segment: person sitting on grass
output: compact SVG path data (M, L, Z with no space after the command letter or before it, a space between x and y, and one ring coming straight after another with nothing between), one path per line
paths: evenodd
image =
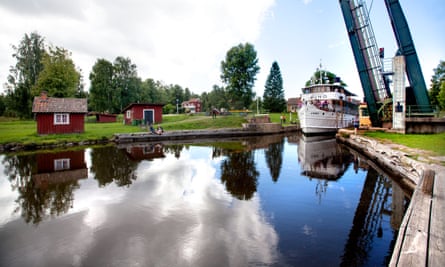
M165 132L164 131L163 129L159 124L156 130L156 134L161 135Z
M157 134L157 133L154 129L152 124L150 122L149 126L149 130L151 134Z

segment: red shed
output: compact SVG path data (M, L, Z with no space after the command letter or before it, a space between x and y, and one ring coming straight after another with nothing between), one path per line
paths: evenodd
M88 114L96 117L96 122L101 123L109 123L116 122L117 120L117 114L101 113L95 112L91 112Z
M133 103L126 107L123 111L125 124L130 124L134 125L140 123L149 124L162 123L162 110L163 104Z
M84 132L84 122L87 111L87 99L82 98L59 98L47 97L46 93L42 93L40 97L35 97L33 104L32 111L35 115L37 123L37 134L49 134L72 133L80 133Z

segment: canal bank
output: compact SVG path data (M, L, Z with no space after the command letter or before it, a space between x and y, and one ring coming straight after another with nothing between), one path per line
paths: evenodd
M242 128L226 128L195 130L184 130L166 131L161 135L153 134L147 131L128 133L116 133L109 138L105 137L100 139L73 141L57 141L57 139L47 142L38 143L28 142L16 142L0 144L0 153L43 150L50 149L60 149L74 147L113 144L119 144L133 142L150 142L200 139L209 138L227 138L232 137L255 136L267 135L296 132L300 131L299 125L295 124L284 126L278 123L245 123Z
M170 131L159 135L147 132L131 133L116 133L111 140L117 144L137 142L153 142L162 141L185 140L212 138L226 138L231 137L254 136L277 134L295 132L299 132L300 128L296 125L292 126L283 127L279 124L275 123L265 123L261 124L251 124L247 125L242 128L207 129L205 130L190 130Z
M445 168L440 160L431 157L420 155L418 151L397 145L380 143L376 141L359 135L354 135L353 131L340 130L336 137L338 141L352 148L368 158L390 175L403 187L410 188L413 192L409 206L405 214L397 239L389 266L445 266L445 223L443 219L445 215Z

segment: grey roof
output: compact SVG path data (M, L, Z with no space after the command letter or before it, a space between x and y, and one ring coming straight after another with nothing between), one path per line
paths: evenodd
M44 97L35 97L34 100L32 110L33 113L52 113L56 112L73 113L87 113L87 98L57 98L42 96Z

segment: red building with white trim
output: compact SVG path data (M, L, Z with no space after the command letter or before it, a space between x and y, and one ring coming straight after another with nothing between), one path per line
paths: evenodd
M201 100L198 98L193 98L187 101L182 102L182 106L184 109L188 109L190 112L191 113L200 112L202 111L202 107Z
M124 123L127 125L136 125L141 123L146 125L150 124L161 123L162 121L162 109L164 105L162 104L137 103L132 103L126 107L123 111L124 117Z
M85 116L87 113L87 99L83 98L56 98L47 96L46 92L42 92L40 97L35 97L33 103L32 111L35 115L35 118L37 122L37 134L54 134L77 133L84 133L84 126Z

